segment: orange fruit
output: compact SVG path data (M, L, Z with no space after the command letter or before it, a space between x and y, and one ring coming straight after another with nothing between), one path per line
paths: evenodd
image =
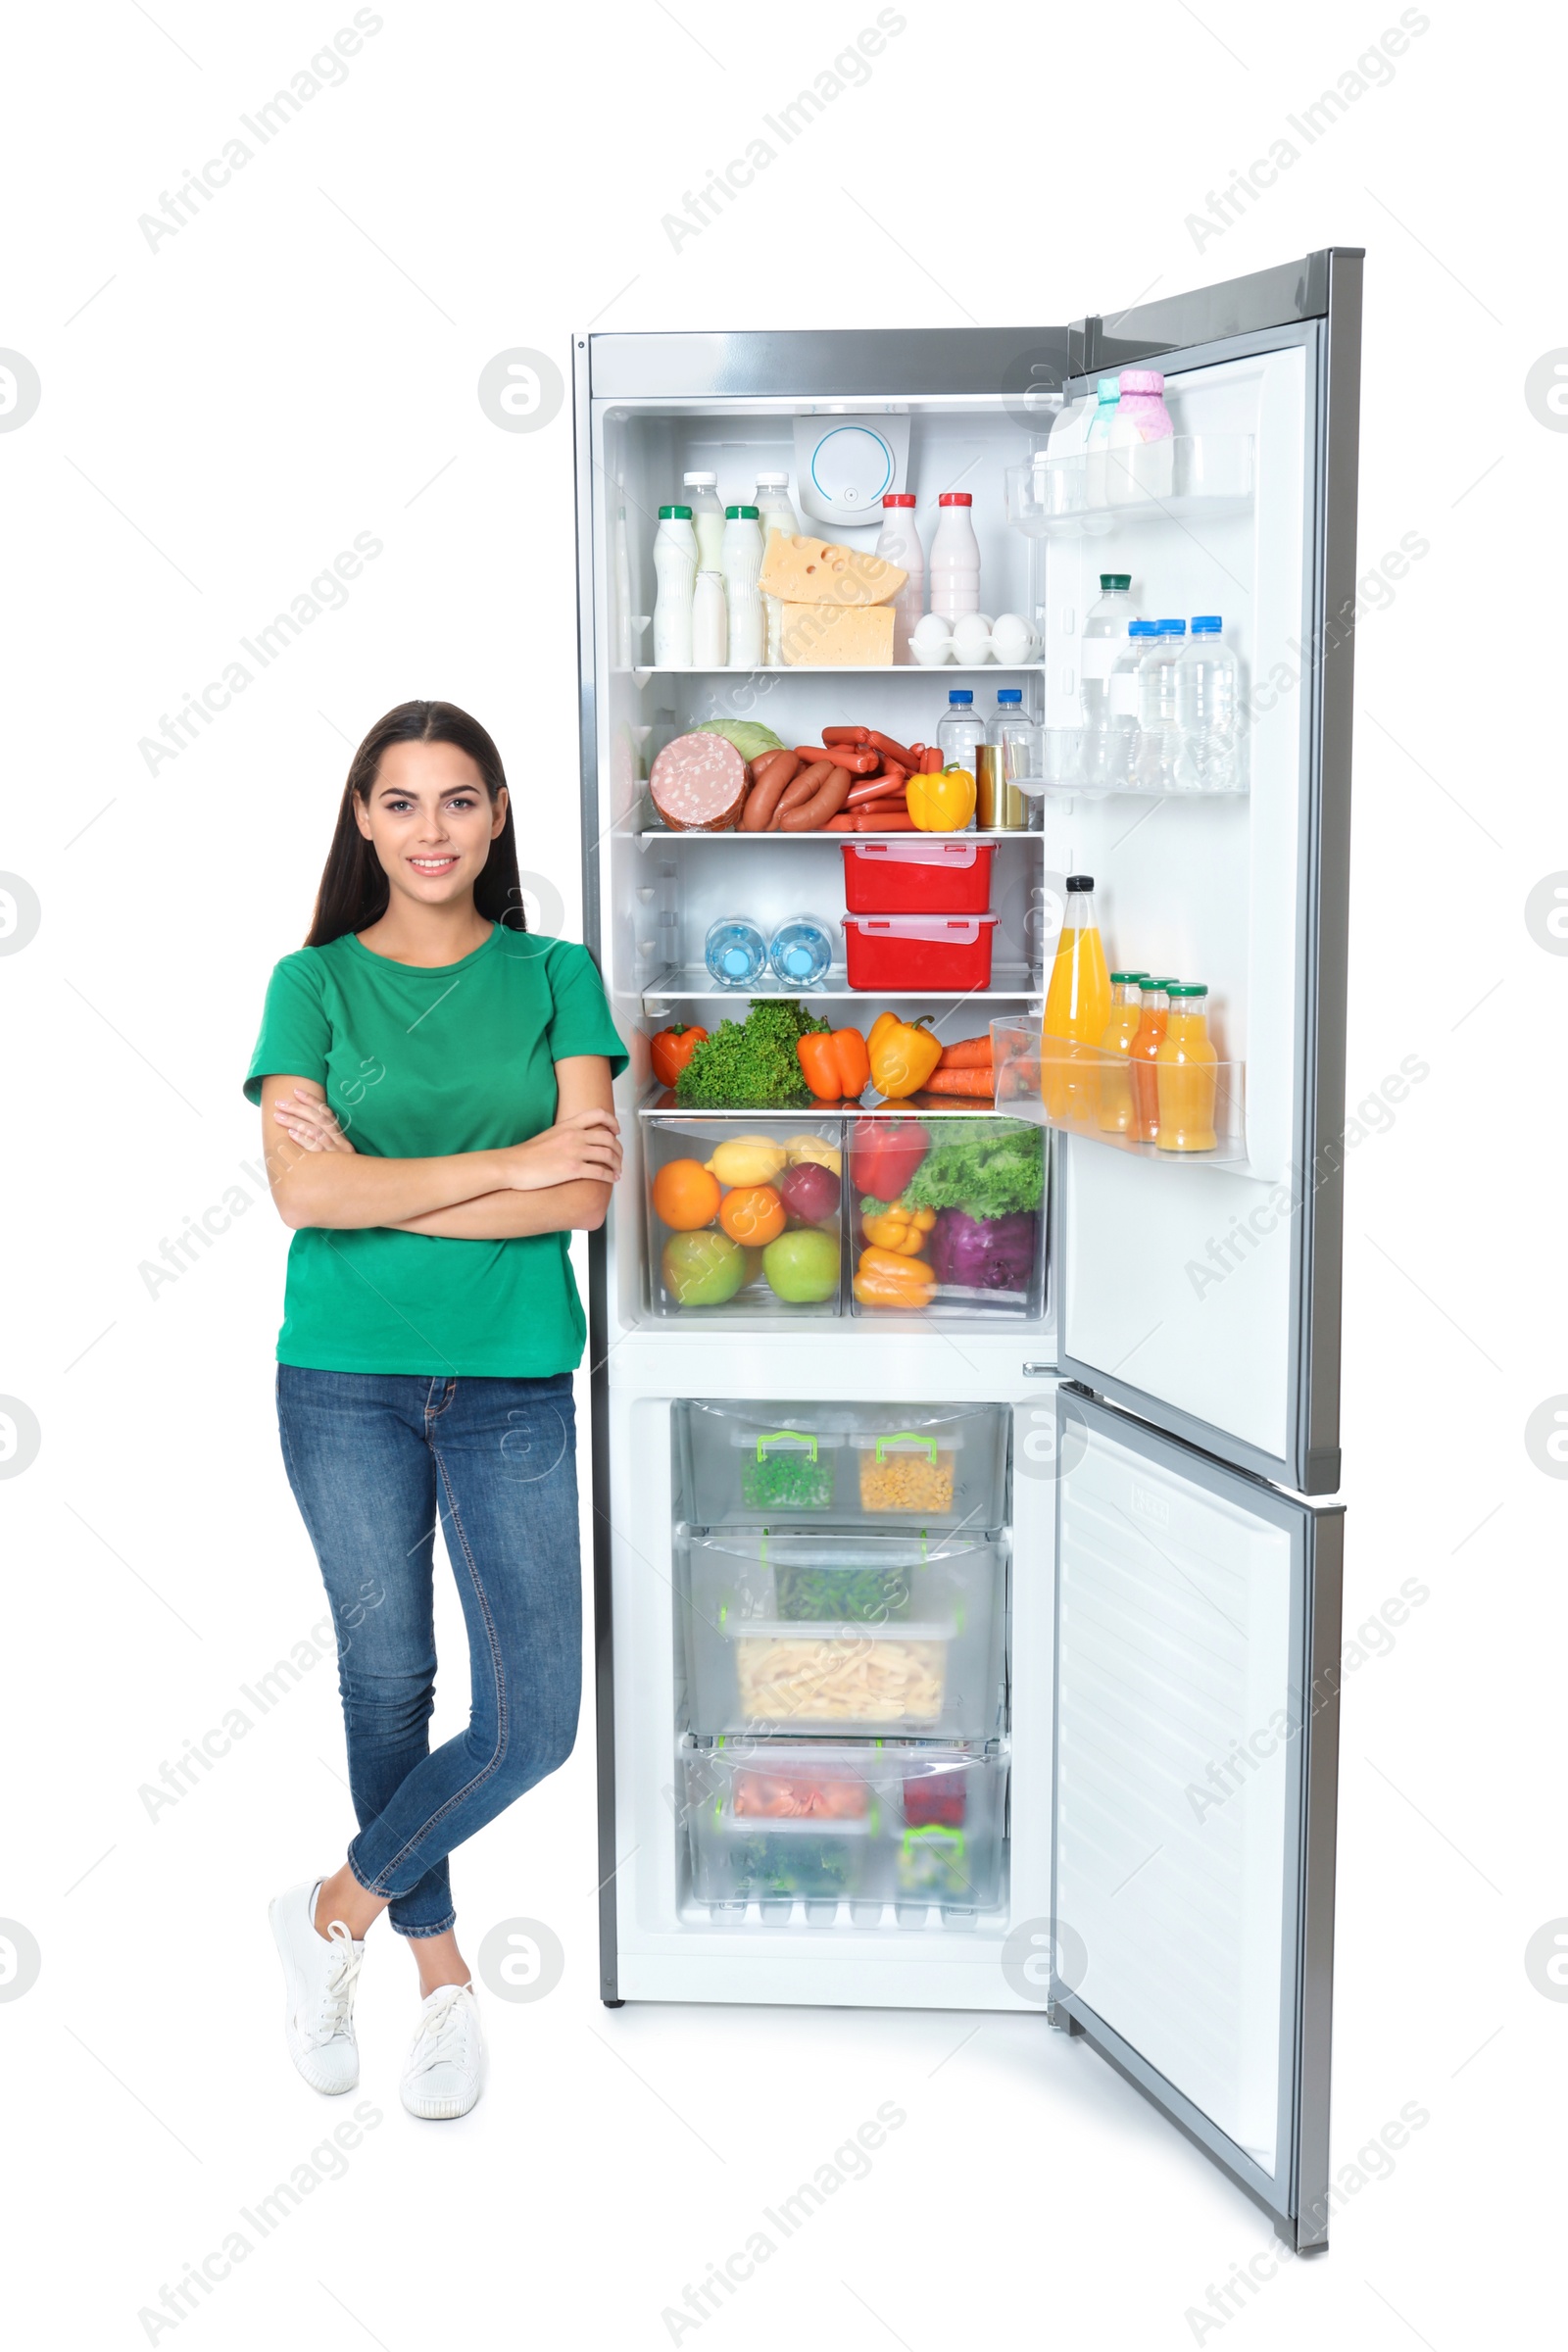
M653 1190L654 1209L666 1225L678 1231L696 1230L711 1224L720 1204L721 1189L716 1179L698 1160L687 1158L667 1162L656 1175Z
M745 1245L764 1246L785 1230L786 1211L778 1192L770 1185L734 1188L724 1197L719 1209L719 1223L723 1231L736 1241Z

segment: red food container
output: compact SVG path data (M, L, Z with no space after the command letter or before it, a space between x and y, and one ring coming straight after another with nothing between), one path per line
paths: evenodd
M910 840L866 840L844 845L846 906L851 912L984 912L989 908L991 866L995 845L949 837Z
M844 920L848 984L851 989L889 993L906 990L965 992L990 986L994 928L999 918L991 912L962 915L923 914L847 914Z

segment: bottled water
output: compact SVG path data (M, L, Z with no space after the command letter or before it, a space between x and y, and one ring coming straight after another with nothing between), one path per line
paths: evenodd
M1175 696L1175 667L1184 648L1186 625L1181 618L1160 618L1156 636L1141 661L1138 676L1140 746L1137 781L1142 789L1160 792L1177 790L1177 759L1179 740Z
M1157 637L1154 623L1137 619L1130 622L1106 682L1106 716L1103 731L1089 740L1088 781L1113 787L1130 785L1135 781L1139 733L1140 674L1143 661Z
M784 988L805 990L819 987L829 972L832 959L832 941L826 924L808 912L788 917L774 930L766 951L772 970Z
M719 917L709 929L705 942L705 961L710 977L722 989L749 989L759 981L767 965L767 949L760 929L749 916Z
M1005 688L997 691L997 712L988 725L985 744L979 754L976 824L980 830L1018 831L1029 829L1032 806L1015 779L1024 779L1038 793L1043 764L1038 729L1023 711L1021 689Z
M1220 615L1202 615L1193 618L1191 640L1174 665L1175 710L1179 733L1176 776L1179 789L1212 792L1233 792L1241 788L1237 660L1224 642Z
M950 690L948 710L939 723L937 741L944 766L960 765L978 780L978 748L986 742L986 722L973 709L972 690Z
M1115 572L1100 574L1101 595L1090 608L1084 623L1080 661L1083 723L1086 729L1098 732L1109 722L1108 683L1114 661L1125 646L1128 624L1141 617L1130 592L1131 574Z

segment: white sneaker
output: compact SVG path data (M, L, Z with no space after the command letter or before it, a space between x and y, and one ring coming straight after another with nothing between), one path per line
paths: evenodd
M340 2094L358 2085L359 2058L352 2018L354 1996L365 1946L352 1938L344 1922L331 1921L326 1938L318 1934L314 1922L317 1897L322 1882L318 1879L291 1889L271 1901L269 1917L286 1980L285 2035L294 2065L310 2086L324 2094Z
M485 2059L484 2044L472 1984L440 1986L422 2002L420 2022L404 2068L401 2085L402 2102L410 2114L424 2120L451 2120L469 2112L480 2096Z

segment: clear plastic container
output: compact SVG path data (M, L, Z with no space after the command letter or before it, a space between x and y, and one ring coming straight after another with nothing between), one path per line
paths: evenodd
M863 1532L867 1518L920 1523L922 1528L985 1533L1007 1524L1005 1480L1010 1414L999 1404L933 1406L913 1401L877 1403L713 1398L678 1400L671 1409L677 1517L696 1528L754 1527L783 1517L785 1524L807 1513ZM927 1482L901 1477L897 1446L891 1466L870 1460L878 1441L905 1438L905 1458L918 1447L923 1461L935 1459L946 1475Z
M785 918L774 930L767 944L767 961L782 986L794 990L818 989L832 966L834 942L827 922L809 913L800 913Z
M791 1205L789 1174L802 1160L825 1150L829 1159L842 1155L842 1121L812 1121L807 1112L748 1118L744 1127L712 1117L647 1116L641 1122L648 1194L650 1307L656 1315L687 1318L833 1317L843 1311L843 1175L823 1161L814 1189L822 1202L820 1214L806 1222Z
M1179 739L1174 777L1177 790L1223 793L1238 791L1242 780L1237 659L1225 643L1221 615L1198 615L1192 620L1190 640L1174 667L1174 695Z
M711 978L721 988L738 991L754 989L767 966L768 949L761 930L751 917L739 914L716 919L710 927L705 937L705 963Z
M1008 1758L998 1746L740 1740L682 1746L680 1764L690 1894L727 1914L755 1903L770 1924L786 1916L799 1925L827 1924L841 1899L852 1902L857 1926L895 1925L884 1904L962 1915L997 1909L1004 1898Z
M1141 736L1136 779L1140 788L1156 793L1175 790L1180 737L1176 702L1176 667L1185 650L1186 622L1179 617L1163 617L1158 621L1156 638L1147 649L1139 670L1139 715Z
M1001 1728L1005 1566L1000 1543L984 1537L784 1532L762 1529L691 1534L685 1544L688 1690L691 1729L700 1736L829 1730L874 1736L896 1733L954 1738L989 1738Z
M1110 723L1109 680L1117 658L1126 649L1128 625L1142 618L1131 593L1131 573L1103 572L1099 575L1101 593L1086 613L1081 643L1080 675L1083 721L1086 730L1101 730Z
M912 1250L908 1234L884 1235L878 1207L863 1208L864 1191L852 1188L853 1313L888 1319L918 1314L921 1321L1038 1315L1042 1310L1046 1237L1047 1168L1042 1137L1030 1121L983 1113L927 1124L928 1146L895 1204L894 1217L919 1217ZM908 1278L866 1253L886 1250L910 1261ZM977 1199L979 1174L985 1177L984 1200Z

